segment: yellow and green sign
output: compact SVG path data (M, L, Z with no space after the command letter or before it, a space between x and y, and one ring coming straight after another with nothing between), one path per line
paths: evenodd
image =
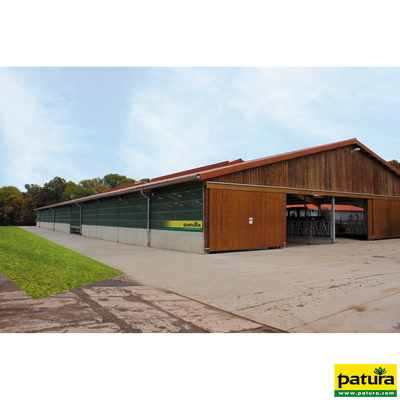
M397 397L397 364L335 364L334 373L335 371L335 384L334 382L335 397Z
M164 229L192 231L202 231L202 221L164 221Z

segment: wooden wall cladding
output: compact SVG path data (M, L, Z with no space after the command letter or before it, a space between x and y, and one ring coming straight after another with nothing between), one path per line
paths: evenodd
M376 200L372 200L373 204L372 227L373 235L375 239L391 238L395 238L400 237L400 201L392 200Z
M234 183L322 190L384 195L391 196L400 196L400 178L392 171L388 169L364 152L360 151L351 153L355 146L344 147L296 158L224 175L211 179L212 181Z
M207 189L207 220L206 224L207 234L207 241L210 252L255 249L274 247L281 247L286 240L286 194L214 189ZM253 218L253 224L249 223L249 218Z

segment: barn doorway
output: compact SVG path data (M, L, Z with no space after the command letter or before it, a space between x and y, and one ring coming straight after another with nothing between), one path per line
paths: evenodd
M368 229L367 200L342 197L335 197L332 203L332 197L324 196L306 196L302 195L288 194L287 197L286 214L287 222L287 243L312 244L321 244L334 243L338 237L345 237L357 239L367 239ZM335 212L332 216L332 204Z

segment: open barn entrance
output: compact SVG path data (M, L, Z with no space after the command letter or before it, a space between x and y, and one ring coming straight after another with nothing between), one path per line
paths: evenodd
M334 243L338 237L346 237L358 239L367 239L368 230L367 201L360 199L356 199L343 197L313 196L308 196L291 194L287 194L286 219L287 243L319 244Z
M362 199L348 199L339 202L336 206L335 216L336 222L336 237L345 237L366 240L368 236L368 230L367 201Z

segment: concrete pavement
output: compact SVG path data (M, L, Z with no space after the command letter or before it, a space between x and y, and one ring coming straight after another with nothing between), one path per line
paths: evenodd
M116 243L50 231L29 226L26 230L125 272L136 282L154 289L162 289L254 322L262 326L270 326L287 332L400 332L400 240L363 241L341 240L336 245L295 246L282 249L202 255L177 252ZM181 312L172 304L174 312Z
M128 275L123 275L47 297L34 300L0 272L0 333L34 333L38 332L87 333L116 333L120 332L133 333L197 333L218 332L222 333L235 332L275 332L277 331L248 320L170 292L136 284Z

